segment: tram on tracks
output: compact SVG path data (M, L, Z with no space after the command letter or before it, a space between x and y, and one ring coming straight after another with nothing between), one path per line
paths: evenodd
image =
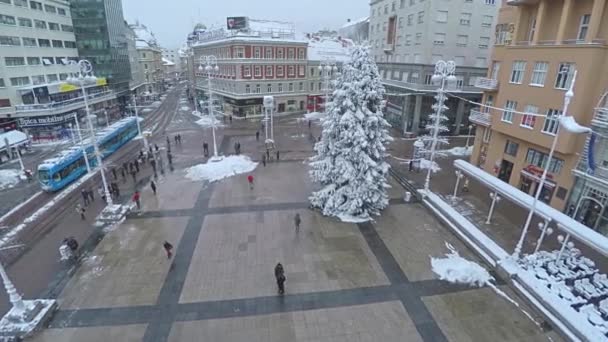
M94 151L94 147L91 140L88 138L83 140L82 146L74 146L62 151L52 158L43 161L37 168L38 180L43 190L47 192L54 192L60 190L79 178L87 172L83 151L85 150L90 166L93 167L97 165L97 161ZM138 134L136 118L132 117L128 117L118 121L108 127L96 132L96 137L101 157L106 158L115 152Z

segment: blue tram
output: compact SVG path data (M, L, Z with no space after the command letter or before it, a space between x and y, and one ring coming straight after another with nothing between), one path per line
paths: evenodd
M80 177L87 172L83 152L83 147L87 154L90 166L93 167L97 165L93 145L90 139L85 139L82 146L74 146L63 151L52 158L43 161L37 168L38 176L39 181L43 190L49 192L58 191ZM133 138L138 134L136 118L130 117L118 121L106 128L97 132L96 136L102 158L108 157Z

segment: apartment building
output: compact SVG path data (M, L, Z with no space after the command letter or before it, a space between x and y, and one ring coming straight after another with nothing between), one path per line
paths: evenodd
M608 86L608 76L605 72L608 60L607 50L608 28L605 0L556 1L540 0L510 0L503 3L499 16L490 68L484 81L485 87L483 99L485 104L507 110L475 109L471 120L483 128L477 131L471 162L504 181L531 195L535 194L553 140L558 127L557 116L561 115L566 92L577 72L573 98L567 114L573 116L578 123L589 126L592 122L597 127L605 125L604 104L600 102ZM548 179L539 199L572 215L583 198L588 198L584 206L592 208L597 205L600 210L588 213L596 219L584 219L587 209L576 214L595 227L604 226L603 209L606 193L606 165L605 142L599 143L594 154L598 163L595 174L586 176L587 161L579 156L589 152L584 149L586 136L573 134L561 129L554 158L548 164ZM577 180L576 190L573 189L575 173ZM524 113L547 115L543 117L529 115Z
M414 135L424 131L428 114L434 101L432 92L437 88L431 82L435 63L439 60L453 60L457 65L456 76L458 81L453 87L454 93L465 100L450 98L446 104L450 108L446 113L452 133L459 134L463 128L470 126L467 120L470 107L466 100L477 101L481 99L482 92L477 86L478 78L485 76L498 7L494 0L459 0L455 1L433 0L373 0L370 4L369 40L384 84L389 94L399 94L388 97L387 118L394 126L401 127L404 133Z
M138 22L135 24L130 26L135 33L136 39L135 43L138 54L139 64L139 69L143 70L144 78L146 84L145 89L148 94L157 94L163 90L163 80L164 78L162 62L162 50L157 41L153 33L144 25Z
M224 113L240 117L263 114L262 104L264 95L274 95L275 104L277 113L304 111L308 93L306 85L307 41L296 39L293 24L278 22L246 19L246 25L237 29L204 31L197 34L196 40L191 40L192 59L197 81L196 88L207 95L207 72L198 70L201 56L216 55L219 71L212 73L212 84L214 96L219 98Z
M129 89L132 94L136 96L140 95L146 91L145 75L143 70L143 66L140 65L139 58L139 54L137 50L136 43L137 37L135 32L129 25L125 20L124 25L128 50L128 54L131 73L131 77L129 83Z

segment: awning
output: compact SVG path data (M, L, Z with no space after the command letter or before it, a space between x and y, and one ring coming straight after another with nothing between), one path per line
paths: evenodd
M521 175L531 179L537 182L540 182L540 178L536 175L525 170L521 170ZM544 186L546 187L553 188L556 186L555 182L547 179L546 178Z

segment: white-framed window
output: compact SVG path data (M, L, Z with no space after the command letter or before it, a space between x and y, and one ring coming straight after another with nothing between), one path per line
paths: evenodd
M288 76L292 76L291 77L295 76L295 67L291 65L289 66L288 67Z
M47 82L50 83L57 82L59 80L57 74L49 74L47 75L46 76Z
M528 35L528 41L530 41L531 42L533 40L536 28L536 17L533 17L530 21Z
M255 47L254 50L254 58L259 59L261 58L261 48L259 47Z
M416 32L415 41L415 45L420 45L421 43L422 37L422 33L418 32L417 34Z
M301 49L298 49L298 59L303 60L305 59L305 51L302 47Z
M400 17L398 21L398 26L399 28L403 28L404 24L404 18L402 17Z
M504 122L511 123L513 122L514 111L516 110L517 106L517 101L507 100L505 104L504 110L502 114L501 120Z
M407 17L407 26L412 26L413 24L414 18L414 14L409 14Z
M434 45L444 45L445 41L446 35L445 33L435 33L434 38L434 42L433 40Z
M262 76L261 67L259 66L254 66L254 76L256 77L260 77Z
M460 15L460 25L467 26L469 26L471 21L472 13L464 12L463 11Z
M415 54L414 55L414 63L420 63L422 62L421 58L421 54L417 54L419 53ZM412 77L415 77L413 76L418 74L416 73L414 73L413 75L412 73Z
M521 84L523 80L525 71L526 63L525 61L514 61L512 65L512 70L510 79L510 83Z
M235 51L236 58L245 58L245 51L244 47L237 47L236 46Z
M418 17L417 21L419 25L420 24L424 23L424 15L425 15L424 11L419 11L418 13Z
M278 93L283 92L283 85L282 83L278 83L278 92L280 92Z
M284 66L277 66L277 77L283 77L284 75Z
M478 47L483 49L487 49L489 46L490 41L490 37L480 37L479 43Z
M260 84L256 84L255 93L261 93L261 86Z
M12 86L25 86L30 84L30 78L27 76L23 77L16 77L10 78L11 87Z
M288 86L288 92L292 92L294 91L294 87L293 83L289 83Z
M525 113L530 113L531 115L524 114L522 115L521 126L524 127L533 129L536 121L536 115L533 114L538 114L539 110L537 106L531 105L527 105L524 110Z
M545 81L548 68L549 64L548 62L541 61L537 61L534 65L531 78L530 85L539 86L544 86Z
M20 46L21 44L19 37L13 36L0 36L0 46ZM29 38L23 38L26 39L31 39ZM25 45L25 40L24 43Z
M276 51L277 57L277 59L284 59L284 49L282 48L277 48L277 53Z
M574 76L575 66L573 63L560 63L558 70L555 84L555 88L560 89L568 89L572 82Z
M482 21L481 26L484 27L491 27L493 22L493 16L489 15L485 15L482 17Z
M316 83L312 82L310 84L310 90L311 92L315 90L315 84Z
M273 75L273 66L266 66L266 77L272 77Z
M424 80L424 84L427 85L431 85L432 83L432 78L433 74L426 74Z
M44 75L34 75L36 76L31 76L32 84L34 85L38 85L43 84L46 82L45 77Z
M272 47L266 47L265 50L265 58L268 59L272 59L273 57L273 51Z
M493 61L493 63L491 73L490 75L491 79L496 80L498 80L498 75L500 70L501 62L499 61Z
M400 7L401 9L405 8L405 0L400 0Z
M414 6L415 4L415 0L409 0L409 4L410 6Z
M5 62L5 66L21 66L25 65L25 58L23 57L6 57L4 58Z
M579 23L579 27L577 37L578 40L585 40L589 25L590 21L590 14L585 14L581 16Z
M410 46L411 44L411 34L406 34L405 39L405 44L406 46Z
M482 139L484 143L489 143L491 139L492 133L492 131L490 127L485 127Z
M495 5L495 0L485 0L485 4L488 5Z
M558 127L559 124L558 119L562 114L562 110L553 109L549 109L545 118L542 130L542 132L554 135L557 131Z
M39 65L41 64L40 59L39 57L27 57L27 61L28 65Z
M304 91L304 84L303 82L299 82L299 83L298 87L299 91Z
M441 23L446 23L448 19L448 11L438 10L436 16L436 22Z
M519 144L508 139L505 145L505 151L504 149L505 154L510 155L514 157L517 155Z
M289 48L288 51L288 59L292 60L295 59L295 52L294 48Z
M33 23L31 19L27 18L20 18L22 17L18 18L18 22L19 26L25 27L29 27L31 28L33 27Z
M246 84L245 87L245 92L246 94L250 94L251 92L251 88L249 84Z
M467 46L468 42L468 35L457 35L457 40L456 45L459 46Z
M272 84L267 84L267 93L272 93Z
M28 5L27 0L13 0L13 4L16 6L21 7L28 7Z
M250 66L244 66L243 73L244 77L251 77L251 70Z

